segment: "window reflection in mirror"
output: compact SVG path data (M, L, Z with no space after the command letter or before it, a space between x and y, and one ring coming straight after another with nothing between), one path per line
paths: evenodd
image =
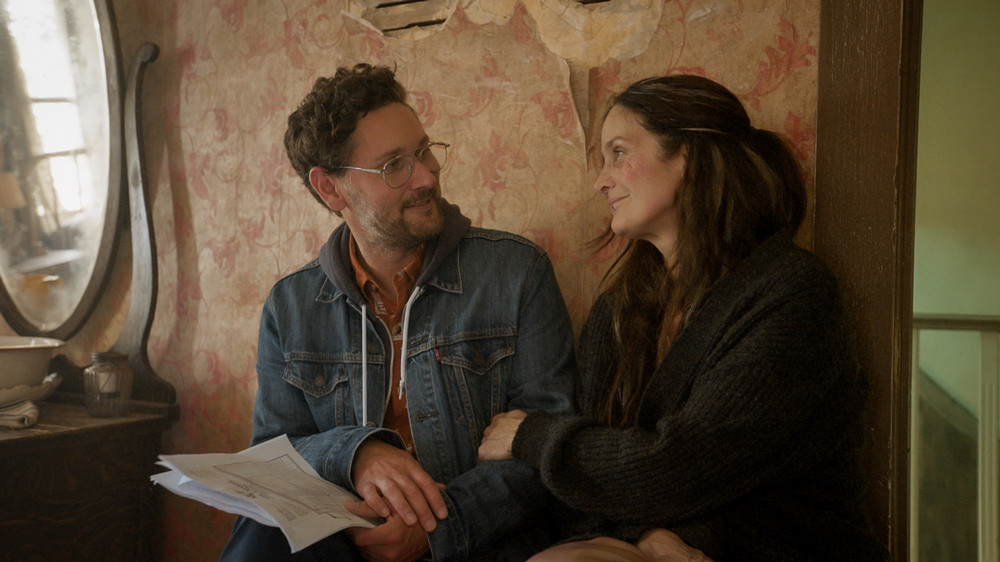
M92 3L88 0L0 0L0 277L22 315L42 331L60 326L75 311L92 275L101 238L108 190L110 137L108 95L100 31Z

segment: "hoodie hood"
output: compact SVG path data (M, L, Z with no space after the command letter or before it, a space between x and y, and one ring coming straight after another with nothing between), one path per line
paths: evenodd
M349 254L350 231L345 222L335 230L320 251L319 262L328 279L341 291L360 306L361 312L359 319L362 337L362 400L361 425L381 426L381 421L370 419L368 389L367 303L356 282ZM427 243L423 267L416 282L416 286L404 308L401 356L407 358L407 352L410 308L420 293L424 283L431 278L439 267L455 249L472 224L471 220L461 214L459 208L442 199L443 229L439 237ZM406 359L400 361L399 394L401 399L405 390L406 376ZM389 349L388 332L381 334L385 346ZM390 399L388 392L383 398L383 409Z
M365 298L357 286L349 252L350 230L345 222L335 229L319 253L319 261L322 269L330 281L353 301L363 303ZM441 264L452 253L471 226L471 220L462 214L459 207L441 199L444 226L441 235L427 243L423 267L416 282L418 287L431 278Z

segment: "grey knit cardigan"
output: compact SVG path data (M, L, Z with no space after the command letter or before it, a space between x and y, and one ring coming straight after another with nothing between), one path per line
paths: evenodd
M553 417L541 412L530 413L514 436L513 456L539 468L544 482L563 504L556 509L566 537L605 535L631 541L650 526L670 529L717 561L833 560L842 561L887 560L888 554L867 526L862 499L864 480L860 462L865 436L864 412L868 393L867 380L857 367L848 321L834 276L816 256L796 246L787 233L778 233L752 252L708 297L657 368L642 396L637 426L625 429L609 428L593 421L599 403L607 394L616 363L607 299L598 298L582 331L579 346L581 379L578 397L581 417Z

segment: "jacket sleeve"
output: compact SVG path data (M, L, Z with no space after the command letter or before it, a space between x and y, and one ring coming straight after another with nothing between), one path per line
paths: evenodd
M815 470L843 450L844 442L855 433L865 398L865 384L857 369L844 314L833 279L805 270L780 283L758 284L750 295L737 299L721 299L721 306L701 311L681 335L647 387L638 427L623 429L605 428L584 417L558 417L543 413L532 414L522 423L514 442L513 456L540 468L545 483L560 500L577 509L623 522L665 524L702 516L756 488ZM698 338L708 338L703 355L684 357L685 350ZM581 349L611 343L581 340ZM686 379L691 383L679 396L675 387Z
M449 482L444 494L449 505L449 515L429 536L435 560L465 560L491 551L491 547L531 522L552 497L542 482L537 469L518 460L481 462ZM518 311L518 326L513 368L505 401L499 405L500 412L516 409L562 414L572 413L575 364L570 320L550 262L544 254L539 253L526 271Z
M352 476L353 459L357 449L365 439L374 436L402 448L404 443L398 433L388 429L350 425L334 427L324 431L319 430L302 391L284 380L284 374L287 364L281 344L281 332L275 318L275 308L279 306L272 295L265 304L261 318L256 365L258 386L253 414L253 433L251 441L254 445L286 433L294 448L325 479L355 493Z

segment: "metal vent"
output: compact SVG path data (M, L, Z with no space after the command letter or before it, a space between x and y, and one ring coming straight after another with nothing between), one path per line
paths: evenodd
M457 6L459 0L361 0L360 4L365 5L362 17L386 35L397 36L419 37L433 32L444 24ZM576 0L579 5L583 6L610 3L614 0Z
M454 8L455 0L386 0L377 2L368 2L369 6L364 12L363 17L380 30L387 35L398 35L415 30L422 30L431 31L443 25Z

